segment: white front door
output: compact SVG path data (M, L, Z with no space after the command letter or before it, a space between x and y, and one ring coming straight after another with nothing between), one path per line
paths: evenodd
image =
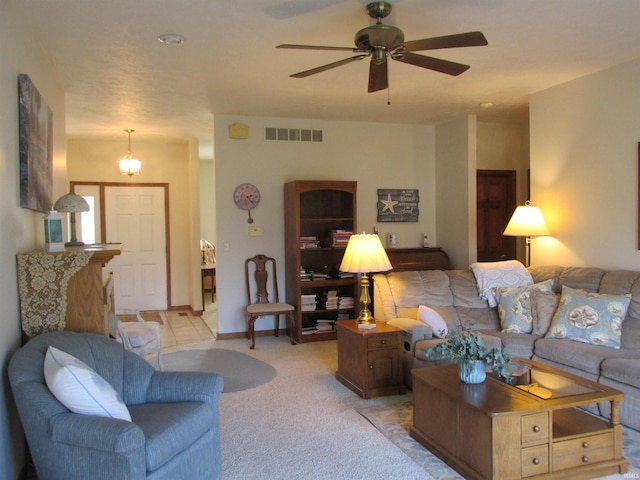
M114 273L114 297L116 313L134 310L167 310L167 271L165 225L165 201L164 186L106 186L105 191L105 204L106 236L107 242L122 243L122 253L114 258L110 263Z

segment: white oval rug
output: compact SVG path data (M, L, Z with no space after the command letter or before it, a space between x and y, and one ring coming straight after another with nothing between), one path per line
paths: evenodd
M277 372L274 367L262 361L240 352L218 348L213 349L181 351L162 355L162 361L165 371L190 371L210 373L218 373L224 377L224 386L223 393L235 392L252 388L268 383L275 378Z

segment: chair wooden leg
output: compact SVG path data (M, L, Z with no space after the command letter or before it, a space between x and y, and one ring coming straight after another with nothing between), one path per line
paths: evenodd
M277 337L279 336L279 315L275 315L275 323L274 336Z
M256 317L250 316L249 315L248 322L248 337L250 338L251 342L250 349L255 349L255 323Z

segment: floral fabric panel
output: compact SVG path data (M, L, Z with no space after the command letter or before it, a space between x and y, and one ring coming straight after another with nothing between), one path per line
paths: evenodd
M564 338L585 343L615 348L620 348L621 329L630 301L631 295L616 295L592 293L563 286L562 292L558 308L553 318L552 323L545 337L550 338Z
M18 271L18 280L22 329L30 338L45 332L64 330L67 301L66 297L68 281L76 272L89 263L94 252L76 251L69 251L53 253L40 251L17 255Z
M519 333L532 333L534 322L534 305L532 301L532 295L534 291L547 292L552 292L553 282L552 279L532 285L520 287L494 288L494 294L498 302L498 311L502 332Z

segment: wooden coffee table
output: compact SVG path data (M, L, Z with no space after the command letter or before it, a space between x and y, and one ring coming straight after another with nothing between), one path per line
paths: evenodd
M510 385L488 375L484 383L468 386L459 380L457 364L413 369L413 395L414 417L410 435L468 479L585 479L616 473L627 473L628 463L622 454L622 427L619 423L619 405L623 397L622 392L533 361L517 359L518 364L526 373L520 377L521 388ZM574 407L592 404L609 401L611 408L611 421L607 422ZM551 394L547 400L521 389L534 383L541 387L542 395Z

